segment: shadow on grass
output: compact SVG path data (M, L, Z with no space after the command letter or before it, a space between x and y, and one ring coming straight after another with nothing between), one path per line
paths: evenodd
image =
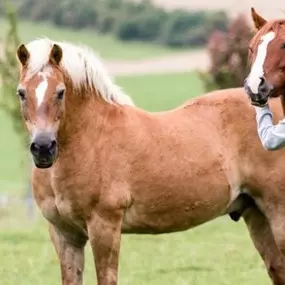
M168 268L160 269L156 270L155 273L164 274L166 274L176 272L189 272L193 271L197 272L202 271L213 271L213 269L208 267L200 266L182 266L180 267L172 268Z
M0 239L1 243L13 244L18 243L16 244L21 244L24 240L26 243L30 243L35 244L33 243L41 244L45 243L49 240L46 237L41 234L31 234L34 232L20 233L16 231L14 232L6 233L4 232L0 233Z

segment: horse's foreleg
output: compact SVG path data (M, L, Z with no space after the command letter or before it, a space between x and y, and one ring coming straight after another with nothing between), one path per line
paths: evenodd
M119 211L105 211L95 212L88 226L88 234L91 245L93 252L97 275L98 285L117 285L117 277L118 265L119 253L121 234L121 228L123 213L120 209Z
M259 252L266 266L269 275L274 285L285 285L285 260L283 256L278 248L276 243L271 229L267 219L254 204L244 212L243 216L249 230L252 239L256 248ZM284 238L285 238L285 234L283 233Z
M82 285L83 272L84 268L84 250L85 242L76 243L68 241L65 236L63 236L61 232L57 229L54 226L50 225L49 232L60 262L62 283L64 285Z

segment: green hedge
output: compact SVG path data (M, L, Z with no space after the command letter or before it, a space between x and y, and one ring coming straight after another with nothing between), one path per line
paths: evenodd
M46 0L42 1L34 0L13 0L19 17L35 21L48 21L59 26L68 26L76 29L87 28L92 28L96 31L102 33L113 33L117 38L127 41L135 40L150 41L172 46L199 46L205 44L212 31L217 30L225 31L228 23L228 19L225 13L219 11L213 12L206 12L202 11L192 12L180 11L180 10L169 12L155 6L148 0L137 2L133 2L125 0L53 0Z

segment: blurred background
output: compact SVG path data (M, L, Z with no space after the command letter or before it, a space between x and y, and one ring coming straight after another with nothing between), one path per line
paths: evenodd
M17 64L15 58L15 50L19 43L25 43L38 37L49 37L55 40L65 40L77 44L84 44L92 47L95 52L101 56L109 72L133 99L138 106L150 111L168 110L177 106L192 97L201 95L209 90L241 86L248 70L247 59L247 48L254 31L250 16L250 7L255 7L260 14L268 19L284 17L283 7L281 1L239 0L150 0L146 1L132 0L44 0L13 0L1 2L0 9L0 177L0 284L59 284L60 279L58 262L47 233L47 224L39 212L33 201L29 179L31 163L27 150L27 138L19 113L18 99L15 92L18 81ZM169 284L174 285L193 284L198 285L207 284L211 281L218 285L227 284L260 285L269 283L264 267L251 242L243 222L236 224L224 217L187 232L152 237L148 236L123 236L120 270L120 284ZM94 284L94 271L89 248L87 256L85 284Z

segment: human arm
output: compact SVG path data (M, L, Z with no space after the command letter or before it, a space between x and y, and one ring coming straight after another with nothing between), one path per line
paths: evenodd
M264 148L271 151L278 150L283 147L285 146L285 119L282 119L278 124L274 125L273 124L272 118L272 114L269 108L268 104L264 105L266 106L260 107L255 107L256 114L256 118L258 134Z

